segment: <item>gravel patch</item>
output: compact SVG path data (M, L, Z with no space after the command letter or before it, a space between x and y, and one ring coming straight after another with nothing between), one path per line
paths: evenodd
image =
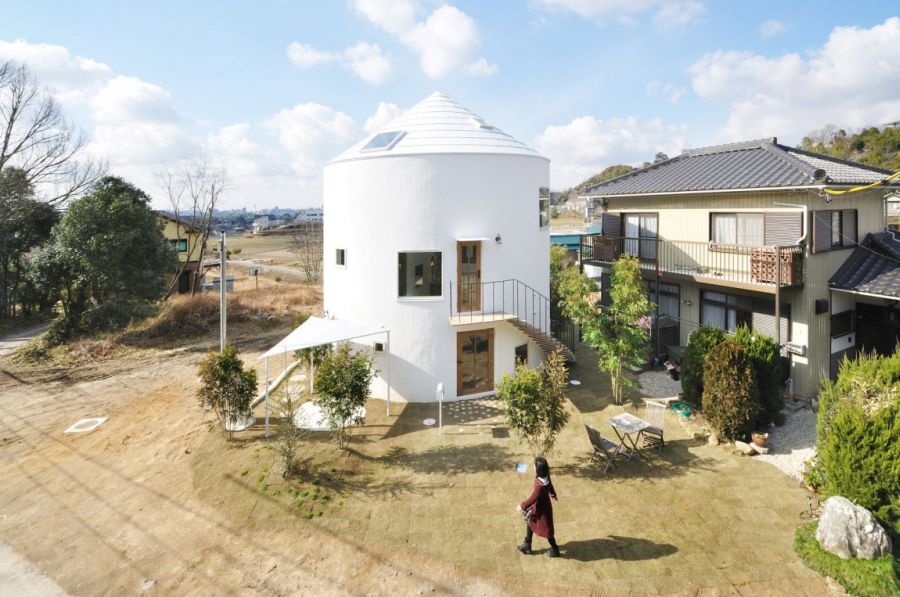
M794 479L802 481L804 463L815 455L815 447L817 416L815 412L805 409L787 413L785 424L780 427L772 427L769 432L768 446L769 454L760 454L753 457L758 460L772 464Z
M658 398L677 397L681 390L681 382L672 380L667 371L649 371L639 374L637 379L640 386L640 390L643 395Z

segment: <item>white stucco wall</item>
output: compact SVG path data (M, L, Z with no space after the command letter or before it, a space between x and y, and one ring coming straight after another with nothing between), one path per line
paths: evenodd
M549 228L539 228L539 188L549 186L549 163L545 158L521 155L438 154L383 157L334 162L324 169L324 308L330 315L353 322L379 324L391 329L391 361L392 397L413 401L433 401L436 384L443 381L446 400L456 399L456 335L459 330L495 328L495 379L513 367L513 349L527 337L507 323L451 326L447 320L451 313L448 282L457 280L457 239L482 238L481 275L482 282L517 279L549 297ZM442 252L442 297L438 298L397 298L398 252L429 250ZM338 248L346 249L346 267L335 266L335 253ZM373 385L373 395L384 397L385 385L380 377ZM376 365L385 376L387 367L382 356ZM529 356L540 354L539 348L530 342ZM500 233L502 244L494 241Z

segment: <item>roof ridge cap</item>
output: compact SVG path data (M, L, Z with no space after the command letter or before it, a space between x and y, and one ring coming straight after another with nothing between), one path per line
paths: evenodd
M887 175L893 174L892 170L877 167L855 161L801 149L797 148L781 146L787 153L796 153L841 164L866 170L870 170Z
M768 137L754 140L729 143L717 145L705 146L697 148L685 149L681 155L690 157L735 151L758 149L777 144L777 137Z

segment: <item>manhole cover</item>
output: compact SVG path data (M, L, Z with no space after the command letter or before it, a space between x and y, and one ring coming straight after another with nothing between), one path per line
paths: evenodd
M94 430L97 427L107 420L106 416L101 418L96 418L82 419L78 421L66 430L65 433L82 433Z
M426 418L422 423L426 426L431 426L435 425L436 421L432 418Z
M577 386L581 385L581 382L578 380L570 380L570 385Z
M491 431L493 438L508 438L510 437L508 428L504 427L492 427Z

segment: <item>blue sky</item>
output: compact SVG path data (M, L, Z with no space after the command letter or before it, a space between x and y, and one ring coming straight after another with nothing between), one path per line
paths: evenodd
M511 1L350 0L329 2L22 2L9 5L0 24L0 58L26 62L59 97L66 113L92 137L90 150L109 159L111 170L146 188L163 207L155 175L163 168L204 157L227 170L232 186L225 206L296 207L321 204L321 168L330 157L435 90L441 91L552 158L553 188L564 188L613 163L640 163L657 152L772 135L794 145L805 134L829 124L851 129L900 119L900 22L897 5L889 2L718 2L699 0L543 0Z

